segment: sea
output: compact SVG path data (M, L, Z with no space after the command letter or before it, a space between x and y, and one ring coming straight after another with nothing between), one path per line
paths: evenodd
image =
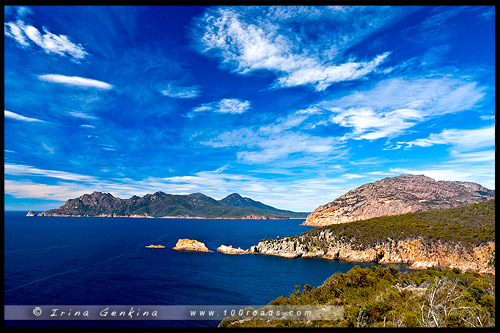
M26 212L5 211L4 230L4 271L5 305L218 305L268 304L279 296L289 297L297 285L321 286L328 277L338 272L346 272L356 265L368 268L376 263L357 263L317 258L285 258L267 255L227 255L215 251L222 244L246 249L263 239L297 235L313 228L301 225L305 219L265 220L206 219L101 218L53 217L26 217ZM40 327L64 326L69 327L217 327L221 320L191 320L187 321L167 320L127 320L99 321L71 320L57 321L37 320L33 321L5 321L5 326ZM172 249L180 238L194 239L205 243L212 253L176 251ZM165 249L145 248L151 244L165 245Z

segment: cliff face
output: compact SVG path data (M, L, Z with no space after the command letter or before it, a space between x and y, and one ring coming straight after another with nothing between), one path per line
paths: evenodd
M425 211L459 207L488 200L494 198L495 192L475 183L454 181L437 181L426 176L406 175L387 178L372 183L368 183L348 192L331 202L321 206L308 216L304 224L310 226L324 226L334 224L347 223L382 216L395 215L413 212Z
M274 208L248 198L244 198L237 194L233 194L221 200L216 200L201 193L197 193L186 195L175 195L159 192L148 194L143 197L134 196L128 199L117 198L108 193L95 192L91 194L85 194L77 198L68 200L61 207L38 214L38 216L84 216L109 217L177 217L228 218L264 219L281 218L305 218L307 213L298 213Z
M401 264L411 264L410 269L424 269L429 267L438 266L457 268L465 272L475 272L491 274L495 274L495 269L493 263L495 252L495 242L489 242L469 249L459 244L444 243L446 242L427 243L418 238L395 241L389 240L381 242L375 246L362 249L355 248L352 243L337 239L333 233L326 232L314 237L301 236L294 238L288 238L260 241L257 246L250 247L251 253L274 255L290 258L301 257L320 257L326 259L338 259L357 262L376 262L386 264L392 263Z

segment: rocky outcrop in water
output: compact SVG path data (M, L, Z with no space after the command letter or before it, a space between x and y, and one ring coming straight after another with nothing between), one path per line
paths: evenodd
M475 183L456 181L438 181L422 175L413 175L406 174L396 177L389 177L372 183L368 183L348 192L331 202L320 206L309 215L304 224L310 226L324 226L334 224L347 223L382 216L396 215L413 212L425 211L459 207L488 200L494 198L495 192Z
M206 252L210 252L210 251L206 246L205 244L196 240L186 239L179 239L176 244L176 246L172 249L176 250L187 251Z
M31 217L37 216L36 215L36 213L34 211L30 210L26 215L26 216Z
M238 247L239 248L233 248L232 245L226 246L227 245L222 245L217 248L217 251L222 253L232 255L241 254L245 254L249 253L249 250L245 250Z

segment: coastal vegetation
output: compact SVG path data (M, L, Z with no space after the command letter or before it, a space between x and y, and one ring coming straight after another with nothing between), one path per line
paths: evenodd
M362 249L375 246L379 243L388 239L395 241L417 237L427 243L438 241L442 242L459 243L469 249L495 239L495 199L463 207L405 214L393 216L386 216L373 218L363 221L325 226L302 233L306 240L310 239L314 243L314 237L325 231L331 232L341 239L349 241L355 248Z
M302 288L296 285L296 290L288 297L280 296L269 305L338 305L344 308L343 318L338 320L294 320L290 319L262 320L253 320L249 318L237 321L227 316L218 327L400 327L495 327L495 278L474 273L463 273L456 269L429 268L421 271L402 272L396 266L363 268L356 266L347 272L335 274L326 280L320 287L314 288L307 284Z
M422 269L435 266L458 268L462 271L495 274L495 199L463 207L372 218L367 220L326 226L307 231L299 235L273 239L265 239L250 248L250 252L255 253L275 255L291 258L300 257L321 257L327 259L339 259L348 261L411 264L410 269Z

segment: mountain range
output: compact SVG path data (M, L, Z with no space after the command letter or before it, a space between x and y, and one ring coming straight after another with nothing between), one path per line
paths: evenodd
M59 208L46 211L36 216L114 216L137 217L188 217L211 218L246 218L253 219L276 218L304 218L309 214L285 210L281 210L235 193L231 194L220 200L216 200L201 193L195 193L187 195L175 195L158 192L140 197L135 195L128 199L123 199L115 197L109 193L94 192L90 194L85 194L77 198L68 200Z

